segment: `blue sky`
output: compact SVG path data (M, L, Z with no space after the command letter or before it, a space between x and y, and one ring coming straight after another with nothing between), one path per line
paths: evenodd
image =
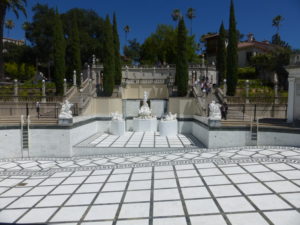
M131 27L131 31L128 36L128 40L136 38L141 42L150 34L155 31L157 24L166 24L175 25L170 16L173 9L178 8L184 13L191 7L196 9L196 17L193 22L193 32L199 41L200 36L205 33L218 31L222 19L226 27L228 26L229 10L230 0L211 0L207 1L193 0L28 0L27 9L28 17L21 16L18 21L10 11L5 19L14 19L16 26L10 33L10 38L24 39L24 32L21 28L21 24L27 20L31 20L32 15L31 8L38 2L42 4L46 3L50 6L56 7L57 6L60 12L64 12L72 8L77 7L96 10L102 18L107 14L117 13L120 37L122 47L126 39L122 28L127 24ZM235 0L235 8L237 24L238 29L244 34L253 33L258 41L270 40L276 29L272 27L272 19L277 15L282 15L285 19L280 30L282 39L288 42L294 48L300 49L300 0ZM186 20L188 28L190 23Z

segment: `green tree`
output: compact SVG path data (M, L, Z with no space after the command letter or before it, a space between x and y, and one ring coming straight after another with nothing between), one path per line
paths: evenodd
M39 70L41 70L47 74L50 80L51 74L51 69L53 65L53 56L54 48L53 50L54 32L54 24L55 20L52 18L55 18L55 10L47 5L37 4L32 7L33 15L32 22L28 22L24 23L23 27L25 31L26 38L30 41L32 46L33 46L36 57L35 60L37 65L39 65Z
M25 0L1 0L0 3L0 47L0 80L3 80L4 78L4 71L3 52L3 42L2 42L4 31L4 26L7 10L11 9L17 17L18 19L19 15L19 11L23 12L26 15L25 5L27 1Z
M12 21L14 20L7 20L5 23L5 27L7 30L7 34L9 38L10 29L11 31L15 26L14 22Z
M181 13L179 9L174 9L172 12L171 16L173 21L174 21L176 24L178 20L182 17Z
M115 83L116 85L120 85L121 84L122 76L121 62L120 55L120 44L119 37L118 33L117 24L116 14L114 12L113 17L113 36L114 44L115 62Z
M129 42L128 46L124 46L124 56L129 59L130 59L131 62L136 62L140 61L140 57L141 47L139 42L135 39L127 41Z
M155 33L151 34L144 42L141 47L141 63L144 64L158 64L156 63L162 64L166 63L171 64L176 64L176 57L177 45L173 43L177 43L177 29L175 29L169 25L164 25L162 24L157 26ZM188 62L193 63L199 62L199 58L196 53L198 46L195 40L195 35L191 36L187 36L187 54Z
M63 80L65 76L65 70L66 72L65 65L65 59L66 45L63 31L63 27L62 22L57 9L56 11L54 21L55 25L54 26L54 40L53 44L54 48L54 81L56 88L56 92L59 96L63 94Z
M216 68L218 72L218 84L220 84L226 76L226 37L226 33L225 31L223 21L222 23L219 30L219 36L217 48L216 64Z
M104 69L103 74L104 72L103 82L104 94L107 96L111 96L113 92L115 78L114 80L115 70L115 55L114 50L113 35L113 31L112 26L110 22L109 16L107 15L105 20L104 35L104 54L105 56L103 62Z
M187 32L183 18L181 18L178 25L177 47L176 74L175 80L178 90L178 96L185 96L187 95L188 87L188 69L187 48Z
M129 33L131 29L129 25L126 25L123 29L125 33L125 46L127 43L128 33Z
M272 26L276 28L276 33L279 34L280 26L281 26L284 19L281 15L277 15L277 16L273 18L272 22Z
M234 96L236 91L237 81L238 65L238 61L237 48L238 42L236 24L233 0L231 0L230 11L229 32L228 42L227 53L227 83L228 87L227 91L227 95L232 96Z
M81 68L82 62L81 62L80 43L79 34L77 21L77 17L76 12L73 12L72 23L72 28L70 34L69 39L71 54L70 53L71 71L67 74L73 74L70 72L75 70L77 73L77 78L76 80L78 85L80 86L81 84L80 73L81 75Z
M186 15L189 20L190 20L191 23L190 32L191 37L193 33L192 30L193 24L193 20L196 16L196 10L194 8L190 8L187 10L187 14Z

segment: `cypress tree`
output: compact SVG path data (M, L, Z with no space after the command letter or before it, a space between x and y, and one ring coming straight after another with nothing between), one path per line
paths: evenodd
M187 49L187 32L183 18L181 18L178 25L177 42L177 50L176 55L177 53L176 66L176 76L175 78L178 90L178 96L186 96L188 87L188 70Z
M63 92L63 80L65 76L65 63L66 45L64 37L63 28L62 22L59 14L57 9L56 8L56 12L54 20L55 20L54 31L54 44L53 42L54 48L54 82L56 86L56 93L60 96Z
M80 74L81 72L81 65L82 65L81 61L80 42L78 27L77 21L77 17L75 12L73 12L72 19L72 26L70 34L70 38L71 62L71 71L72 71L76 70L77 74L76 80L78 85L80 86L81 84Z
M229 32L228 44L227 51L227 95L232 96L236 95L235 94L237 83L238 62L238 56L237 51L238 39L236 27L236 22L235 17L233 0L231 0L230 11Z
M121 66L120 53L120 44L118 32L117 25L116 15L114 12L113 17L113 37L114 43L115 61L115 83L116 85L120 85L121 84L122 74Z
M104 68L103 73L104 73L103 78L103 82L104 94L107 96L111 96L113 92L115 80L114 76L115 72L115 55L114 50L113 35L113 31L112 26L110 22L109 16L107 15L105 20L104 29L104 38L103 47L104 57L103 64Z
M218 83L220 86L220 84L226 76L226 48L225 44L226 38L226 33L225 31L223 21L222 23L219 30L219 36L217 50L216 64L216 68L218 72Z

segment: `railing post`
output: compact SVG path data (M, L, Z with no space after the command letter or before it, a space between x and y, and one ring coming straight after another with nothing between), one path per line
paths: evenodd
M83 73L81 73L80 76L80 85L82 86L84 80L83 79Z
M45 80L42 80L42 103L46 103L46 87Z
M18 81L16 78L14 81L14 102L18 102Z

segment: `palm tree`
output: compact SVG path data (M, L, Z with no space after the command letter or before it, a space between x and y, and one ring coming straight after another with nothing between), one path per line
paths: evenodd
M282 21L285 19L280 15L276 16L275 18L273 18L272 22L272 26L276 28L277 30L277 34L279 34L279 30L281 25L282 25Z
M7 30L7 35L9 38L9 34L10 30L12 30L15 26L14 22L12 21L14 20L7 20L5 23L5 27Z
M175 23L182 17L181 14L180 10L178 9L174 9L171 15L172 19Z
M193 20L196 16L196 10L193 8L189 8L187 11L186 17L189 19L190 19L191 23L191 26L190 35L192 35L192 22Z
M2 43L3 36L5 19L7 11L8 10L12 10L18 19L19 15L19 11L23 12L26 15L25 5L27 1L28 0L0 0L0 80L4 78L3 61L3 41Z
M130 29L129 25L126 25L123 29L125 33L125 39L127 45L127 36L130 31L131 27Z

